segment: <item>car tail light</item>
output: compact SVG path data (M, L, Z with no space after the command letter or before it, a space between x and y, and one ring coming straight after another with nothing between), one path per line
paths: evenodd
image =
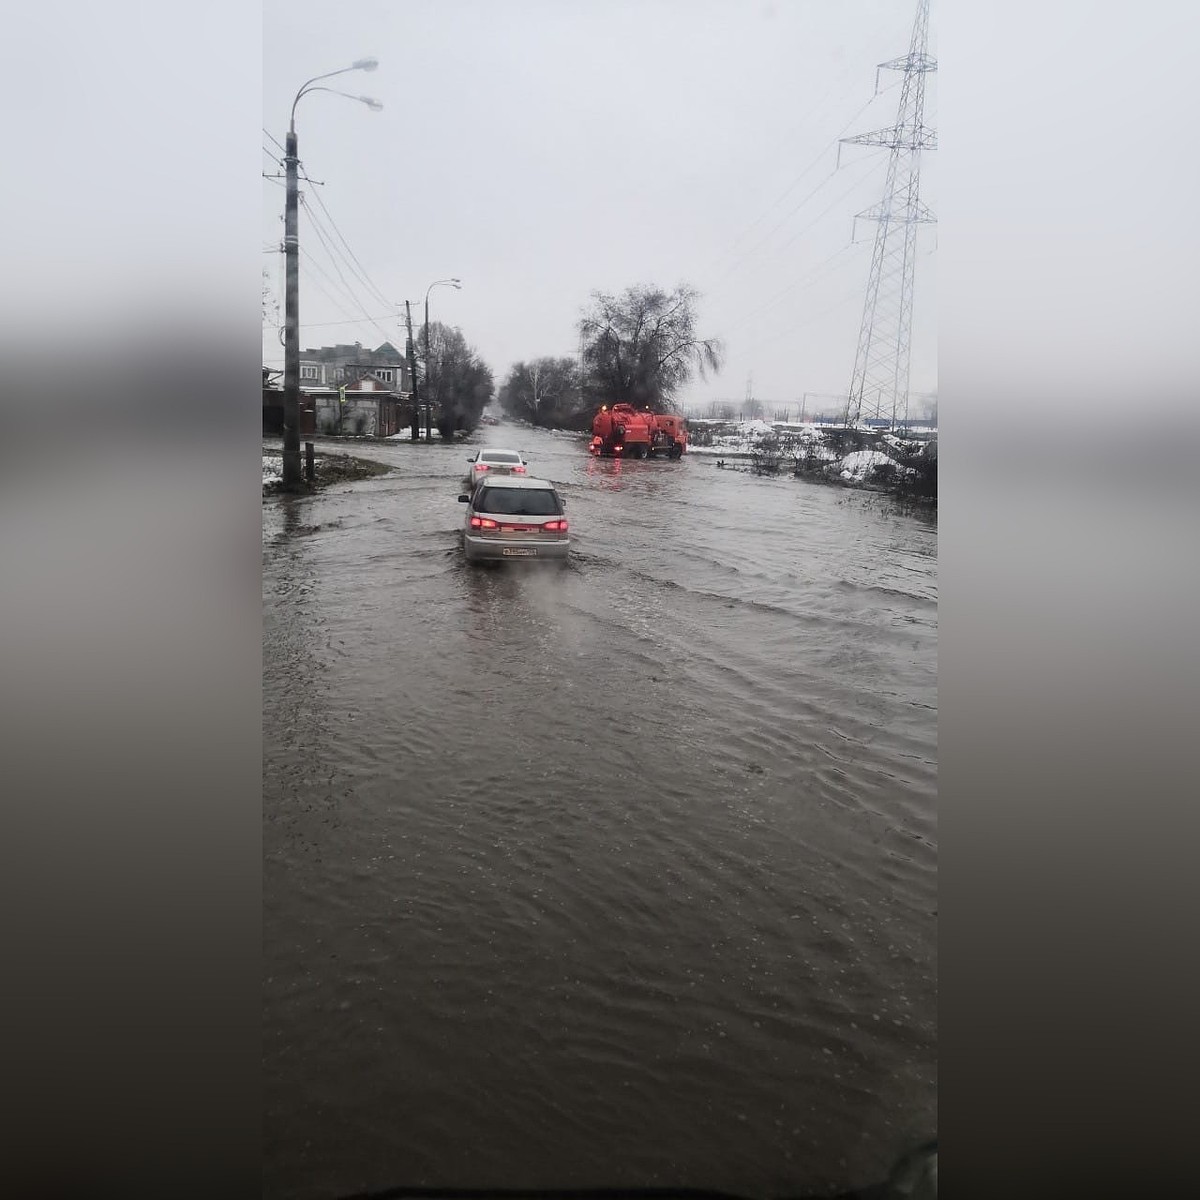
M568 532L568 521L564 519L550 521L543 524L542 529L548 532Z
M487 517L472 516L469 523L471 528L476 529L496 529L499 527L496 521Z
M526 474L527 468L523 465L517 465L512 468L512 474Z
M485 471L489 469L489 464L483 463L475 463L475 470L480 471Z

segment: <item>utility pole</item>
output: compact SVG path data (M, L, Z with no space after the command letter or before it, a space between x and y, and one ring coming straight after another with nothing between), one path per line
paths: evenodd
M283 477L284 489L295 489L301 481L300 427L298 236L298 166L297 137L292 128L286 135L285 166L286 184L285 227L285 327Z
M425 318L424 331L426 380L427 386L431 375L429 312L429 290L426 291L424 314ZM426 398L425 433L427 445L431 442L431 410L433 398L429 393ZM440 391L440 377L439 379L439 393Z
M411 439L414 443L419 440L419 397L410 302L405 301L407 335L406 346L406 353L412 385L413 410L411 432Z
M890 152L882 201L855 216L878 222L853 372L845 407L845 424L850 428L862 419L888 417L893 428L901 418L907 419L916 234L918 226L936 220L919 196L921 150L937 149L937 134L923 123L926 73L936 70L936 60L927 54L929 0L919 0L908 55L879 64L877 72L886 69L904 72L897 118L892 127L840 140L845 143L889 148Z
M301 479L300 456L299 277L298 248L298 157L295 114L298 101L310 91L317 90L345 96L365 104L375 112L383 107L378 101L364 96L355 96L327 87L313 87L321 80L355 70L373 71L378 65L377 59L367 58L358 60L348 67L309 79L297 92L292 104L284 156L286 187L285 218L285 265L286 269L285 332L283 483L285 490L297 487ZM309 481L313 481L312 458L312 443L308 443Z

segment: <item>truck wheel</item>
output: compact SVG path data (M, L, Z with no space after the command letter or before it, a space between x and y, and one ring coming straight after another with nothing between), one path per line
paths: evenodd
M649 454L649 450L647 446L643 444L639 444L636 449L636 458L643 460L647 458Z
M671 446L669 453L669 458L673 460L677 460L681 458L683 451L682 446L675 444Z

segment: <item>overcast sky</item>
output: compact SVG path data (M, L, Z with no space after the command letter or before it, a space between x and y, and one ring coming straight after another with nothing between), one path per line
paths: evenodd
M417 324L428 284L451 275L463 279L462 290L434 289L431 317L460 327L501 380L515 360L577 352L576 320L591 291L687 283L700 290L699 332L725 341L728 362L719 376L690 384L681 398L688 405L744 396L751 375L755 397L782 406L809 394L844 393L851 375L875 225L852 218L881 196L887 151L847 147L835 172L837 138L889 125L896 115L900 75L884 71L874 100L875 64L907 52L916 0L265 0L263 146L278 154L267 132L283 142L292 98L307 79L372 55L379 70L345 74L327 85L382 100L381 113L325 92L304 97L296 111L302 171L325 186L302 185L332 247L344 238L367 279L361 281L301 211L301 345L403 343L388 303L412 300ZM919 234L911 384L913 395L936 391L936 229ZM282 236L283 187L263 180L263 247L278 246ZM282 311L282 256L265 251L262 262ZM922 162L922 196L936 210L936 153ZM264 332L264 362L283 364L278 332ZM936 75L929 77L925 121L936 127ZM930 51L936 54L937 4L932 9ZM282 170L264 153L263 172Z

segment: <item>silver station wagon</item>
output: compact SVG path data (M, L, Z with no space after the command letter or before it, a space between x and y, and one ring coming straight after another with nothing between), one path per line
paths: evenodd
M468 494L461 494L458 499L467 506L463 535L465 556L468 562L532 561L547 560L566 561L569 550L569 535L564 502L550 482L525 476L509 475L488 478Z

